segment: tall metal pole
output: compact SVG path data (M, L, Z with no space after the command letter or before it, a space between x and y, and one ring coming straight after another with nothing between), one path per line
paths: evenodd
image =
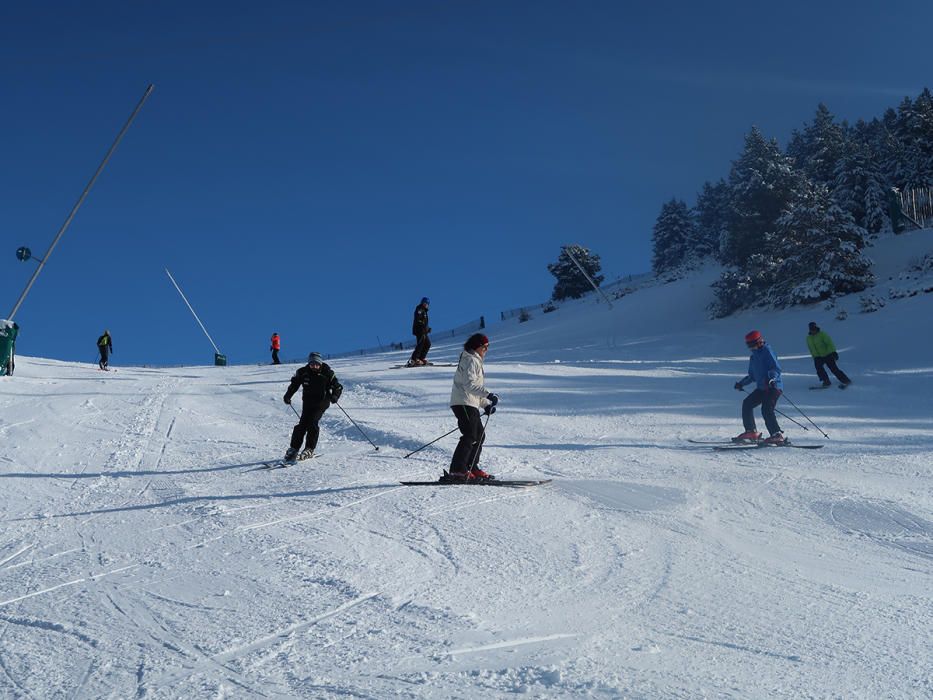
M594 289L596 291L601 295L606 302L609 309L612 309L612 303L602 290L598 287L594 281L578 261L569 250L570 246L564 246L564 251L579 270L589 282Z
M204 333L214 348L218 355L222 354L217 346L214 342L189 302L167 268L164 268L166 272L176 289L179 293Z
M113 143L66 219L57 234L45 255L42 259L10 313L7 319L12 320L25 299L36 279L48 261L51 254L68 227L117 147L145 102L153 91L154 85L150 84L139 102Z

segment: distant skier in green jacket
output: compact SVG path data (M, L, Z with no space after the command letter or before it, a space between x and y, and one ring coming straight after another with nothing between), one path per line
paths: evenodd
M837 367L838 354L831 338L826 332L821 330L815 322L809 322L809 333L806 340L809 351L814 360L815 368L823 389L832 386L825 368L827 366L840 382L840 389L851 384L851 380L842 370Z
M99 367L102 370L109 370L109 355L113 353L112 339L109 333L109 330L105 330L103 334L98 338L97 345L100 354Z

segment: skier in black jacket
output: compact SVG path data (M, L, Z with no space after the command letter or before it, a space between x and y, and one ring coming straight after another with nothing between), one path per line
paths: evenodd
M338 403L343 388L331 367L324 363L320 354L312 351L309 356L307 365L299 368L291 380L283 401L290 405L292 396L302 387L302 410L299 422L292 431L290 446L284 458L286 462L292 462L299 458L304 459L311 457L317 444L319 436L319 421L331 403ZM299 455L303 439L305 440L305 450Z
M412 331L417 340L416 345L410 359L407 364L409 367L427 365L426 357L431 347L431 343L429 335L431 331L428 315L429 301L428 297L423 297L414 312Z
M99 367L102 370L109 370L109 355L113 353L112 340L108 330L105 330L103 334L99 338L97 342L97 346L100 354Z

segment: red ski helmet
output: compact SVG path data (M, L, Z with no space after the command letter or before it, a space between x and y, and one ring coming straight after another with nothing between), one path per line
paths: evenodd
M751 348L758 346L759 344L763 344L764 340L762 335L758 330L753 330L746 334L745 339L746 345Z

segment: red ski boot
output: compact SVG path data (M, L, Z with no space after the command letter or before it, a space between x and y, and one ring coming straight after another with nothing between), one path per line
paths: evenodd
M775 433L768 438L762 441L762 445L773 446L782 446L786 444L786 441L781 431Z
M486 472L478 467L473 467L470 472L470 478L477 480L491 480L495 478L494 476Z

